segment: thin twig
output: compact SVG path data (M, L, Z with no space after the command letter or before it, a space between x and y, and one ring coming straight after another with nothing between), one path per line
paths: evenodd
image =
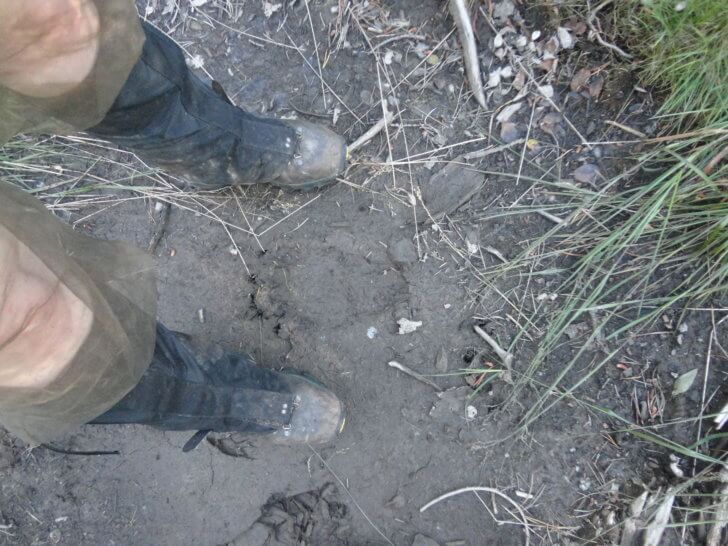
M590 12L586 22L593 34L599 44L615 52L627 60L633 59L633 56L623 51L622 49L615 45L605 41L601 36L601 32L596 27L593 22L598 12L608 5L612 3L612 0L606 0L590 11Z
M315 449L310 444L306 444L329 472L337 481L351 499L356 507L376 532L385 540L388 545L395 546L386 535L378 528L364 511L343 481L341 479Z
M348 147L350 153L351 152L355 151L362 147L366 144L381 132L391 123L394 118L394 114L387 109L386 102L385 100L382 104L382 108L384 112L384 116L374 125Z
M363 121L344 101L335 91L323 78L311 64L298 46L288 33L286 33L288 39L301 58L320 80L323 85L328 89L337 100L359 123L363 123Z
M324 109L325 111L327 109L327 105L325 85L325 81L323 76L322 67L320 59L318 45L316 37L316 33L314 27L309 6L308 0L304 0L304 3L309 21L318 67L319 78L321 82L322 97L323 101Z
M605 120L605 124L618 128L623 131L638 137L639 138L647 138L647 135L642 132L627 126L611 120Z
M297 213L301 210L321 197L322 194L319 194L290 213L273 224L258 234L258 237L261 237L271 230Z
M390 361L387 366L394 368L427 385L435 389L436 391L441 392L443 389L431 380L418 373L411 369L395 361Z
M450 0L449 3L450 10L459 32L460 41L463 51L463 56L465 67L471 89L477 102L484 108L486 108L486 101L483 89L479 60L469 11L464 0Z
M171 211L171 205L167 202L160 202L162 209L160 217L155 227L154 233L148 246L147 253L154 254L160 241L163 236L169 222Z
M496 489L488 487L467 487L458 489L442 495L429 502L420 509L421 514L431 507L446 499L468 492L484 492L498 496L506 501L516 508L521 518L524 531L526 535L525 546L530 546L530 527L525 513L519 504L503 493Z
M704 170L705 175L710 176L715 168L728 156L728 146L725 146L722 150L711 159L707 165Z
M485 340L496 353L508 371L503 377L504 381L512 384L512 365L515 357L509 352L505 350L488 334L484 330L478 326L474 324L474 330L479 336Z
M464 154L462 157L466 160L482 159L483 158L500 152L505 151L513 147L517 146L526 142L526 139L521 138L509 143L494 147L486 148L482 150L478 150Z
M535 212L545 218L559 225L563 224L567 221L554 215L546 211L541 209L536 209Z
M242 214L244 219L258 246L262 252L265 252L265 248L262 245L260 241L258 236L250 223L245 212L242 207L241 203L237 194L237 189L233 189L233 195L240 211Z

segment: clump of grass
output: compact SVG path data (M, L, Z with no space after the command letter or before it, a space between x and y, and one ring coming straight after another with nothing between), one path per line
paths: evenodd
M622 33L638 56L643 59L642 75L645 82L663 91L665 97L660 111L666 114L676 115L675 120L682 123L690 121L708 124L726 119L728 112L728 10L723 0L643 0L639 2L633 0L620 4L618 20L623 24Z
M610 180L598 190L560 182L545 185L560 205L551 211L568 218L533 243L519 258L495 270L495 274L548 275L559 273L566 277L559 290L561 307L550 317L529 368L522 371L514 390L514 398L526 384L542 389L542 394L523 416L519 429L524 430L562 399L577 400L578 389L621 352L630 336L669 311L697 308L728 296L728 11L723 0L633 0L615 5L613 17L640 64L643 82L657 90L661 101L660 114L666 134L644 142L645 148L630 170ZM709 544L719 544L721 529L728 513L728 489L725 457L715 458L709 448L725 436L706 422L706 399L691 418L697 428L696 443L685 446L636 426L631 420L604 409L611 419L624 422L626 432L692 461L692 470L669 495L664 493L677 526L712 525L710 532L717 537ZM569 328L582 322L591 325L592 332L576 353L545 385L538 375L550 355L563 343ZM691 500L696 494L712 500L706 504ZM548 263L549 270L533 264Z
M666 135L645 142L646 151L636 158L633 168L594 190L567 183L547 184L548 189L560 204L554 212L567 219L530 245L520 257L493 271L494 275L545 275L562 274L566 277L559 291L561 306L550 318L529 367L521 372L512 395L514 399L526 384L543 388L543 394L523 416L519 429L524 430L562 399L570 397L622 351L630 336L673 309L698 308L711 300L728 295L728 77L728 13L722 0L688 0L683 10L676 10L675 0L648 0L624 2L616 8L632 35L630 40L643 68L644 79L664 91L661 113L670 115ZM590 324L593 332L573 356L544 387L538 377L547 360L563 342L570 328L580 323ZM708 445L681 447L671 443L669 448L700 461ZM550 269L540 271L534 264L548 262ZM592 359L585 368L583 359Z
M584 321L593 325L592 335L573 358L563 366L543 397L528 410L521 424L525 428L565 396L572 394L617 354L628 333L633 333L675 307L698 307L712 297L728 293L728 164L720 159L728 155L728 121L698 130L652 149L639 158L635 167L597 191L559 183L549 188L572 213L566 225L559 225L533 243L519 258L498 269L497 274L530 268L533 260L564 256L577 256L574 264L560 271L568 275L560 291L564 296L560 310L551 318L535 355L515 390L530 382L549 356L557 347L570 327ZM588 351L614 341L618 346L597 360L571 386L563 383Z

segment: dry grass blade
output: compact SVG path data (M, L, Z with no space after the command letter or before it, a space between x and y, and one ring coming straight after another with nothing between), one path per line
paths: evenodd
M517 511L520 517L522 526L525 534L525 546L530 546L530 525L524 511L519 504L497 489L488 487L466 487L443 494L429 502L420 509L420 513L424 513L428 509L442 501L469 492L474 492L477 497L477 492L485 492L499 497L512 505Z
M387 544L394 546L394 544L379 528L366 513L351 492L342 479L335 473L326 460L309 444L307 444L313 453L346 492L354 504L365 519L380 537L381 536Z
M728 524L728 467L724 467L719 474L719 478L722 484L723 484L719 493L718 505L715 516L715 522L711 526L706 539L706 546L720 546L721 542L721 537L724 529Z

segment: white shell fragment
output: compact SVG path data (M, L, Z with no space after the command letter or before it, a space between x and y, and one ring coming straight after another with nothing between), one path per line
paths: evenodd
M554 95L554 91L553 86L549 85L544 85L546 86L538 86L538 89L539 93L548 99L552 98Z
M402 335L412 333L414 332L424 324L420 321L412 321L406 318L402 318L397 321L397 323L399 326L399 334Z
M263 2L263 10L265 18L269 18L283 7L283 4L281 3L274 4L265 0Z
M571 49L574 45L574 40L569 30L563 27L559 27L557 31L558 39L560 43L562 48L567 49Z

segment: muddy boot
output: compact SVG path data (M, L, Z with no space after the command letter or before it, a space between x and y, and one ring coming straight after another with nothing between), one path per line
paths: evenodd
M153 361L138 385L121 401L90 424L143 424L166 430L184 431L189 430L201 431L192 447L201 440L207 432L242 432L268 436L272 442L281 444L324 443L332 441L344 426L344 407L334 394L319 383L298 372L288 371L278 372L256 366L250 357L240 354L229 354L213 361L203 361L197 357L180 337L160 324L157 330L157 339Z
M255 116L232 105L218 84L206 85L188 69L181 50L170 38L149 24L143 23L146 39L142 54L111 109L101 123L87 131L91 134L112 142L135 153L151 165L162 168L189 181L197 187L211 189L232 185L245 185L263 183L294 189L305 190L321 186L331 181L344 170L346 161L346 145L343 139L328 129L303 121L285 121Z

